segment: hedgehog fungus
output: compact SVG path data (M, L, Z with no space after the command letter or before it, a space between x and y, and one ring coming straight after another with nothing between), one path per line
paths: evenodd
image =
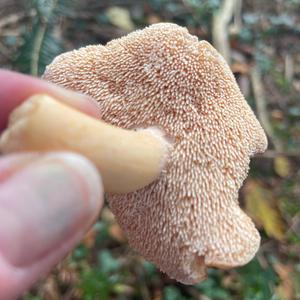
M187 284L194 284L206 277L206 267L229 268L245 264L254 257L260 243L260 236L252 221L240 208L238 202L238 191L247 175L250 157L256 153L263 152L267 146L267 141L264 131L241 93L229 67L220 54L207 41L198 41L197 37L190 35L186 29L174 24L162 23L134 32L122 38L111 41L105 46L89 46L60 55L47 68L43 78L70 89L90 95L98 101L102 111L104 121L126 129L143 128L157 126L163 129L173 142L168 161L159 178L151 184L137 191L121 195L113 194L108 195L110 206L118 221L128 237L130 245L172 278Z

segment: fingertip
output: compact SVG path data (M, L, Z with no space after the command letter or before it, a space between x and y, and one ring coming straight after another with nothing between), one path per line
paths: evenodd
M68 152L53 152L45 155L44 159L50 161L54 161L58 160L64 165L66 169L78 175L80 181L83 182L86 187L88 195L87 200L88 198L89 203L91 218L93 221L98 215L100 210L103 204L104 198L104 192L102 180L101 176L97 169L88 159L81 155L76 153Z
M100 176L95 167L85 158L75 153L59 152L44 155L21 168L11 176L2 182L0 189L0 215L3 223L0 227L0 253L4 254L11 264L18 266L29 265L44 257L59 246L63 241L70 238L80 232L86 232L95 220L103 203L103 189ZM35 234L27 236L28 231ZM34 245L29 252L30 245Z
M69 105L95 118L100 118L101 115L99 107L96 101L88 96L77 92L68 90L51 83L44 80L27 75L7 70L0 69L0 91L1 89L0 98L0 132L6 127L9 115L15 107L19 105L29 97L35 94L48 94Z

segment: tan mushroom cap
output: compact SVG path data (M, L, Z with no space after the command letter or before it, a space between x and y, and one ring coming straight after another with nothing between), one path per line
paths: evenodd
M243 265L252 259L258 249L260 241L259 234L250 218L240 209L238 201L238 191L248 173L250 155L266 150L267 140L263 130L241 93L230 69L219 53L207 41L200 41L194 36L190 35L186 29L173 24L161 23L132 33L125 37L111 41L105 46L90 46L61 55L47 68L44 78L58 84L87 94L98 100L106 122L128 129L156 126L161 127L174 142L168 163L157 181L138 191L122 195L108 195L111 208L119 223L126 233L132 247L137 250L147 259L153 262L171 277L188 284L196 283L205 277L206 266L228 268Z

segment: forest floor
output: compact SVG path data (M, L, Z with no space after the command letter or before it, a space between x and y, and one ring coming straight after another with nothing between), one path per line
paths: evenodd
M177 283L158 271L153 265L131 250L122 231L106 204L98 221L78 247L45 279L40 282L21 299L27 300L86 299L104 299L183 300L254 299L259 300L280 299L289 300L300 299L300 95L300 0L269 0L265 1L235 0L190 0L176 1L162 0L140 1L136 0L118 1L66 1L60 0L42 1L2 0L0 4L0 63L1 67L39 76L55 56L63 52L91 44L104 44L131 31L159 22L173 22L187 27L190 32L199 38L210 41L227 59L242 91L267 133L270 145L266 152L252 159L250 174L240 193L240 204L253 219L262 236L262 243L256 258L244 267L226 271L211 269L206 280L194 286L187 286Z

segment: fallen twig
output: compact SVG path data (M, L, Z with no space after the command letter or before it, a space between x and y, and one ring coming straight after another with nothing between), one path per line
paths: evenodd
M258 157L269 158L274 158L278 156L292 157L299 158L300 158L300 148L299 150L287 151L278 152L274 150L267 150L266 152L259 154L255 155Z
M288 82L292 82L294 75L294 64L292 55L289 53L287 53L284 58L285 70L285 78Z
M213 17L212 31L213 43L217 49L223 56L228 63L230 63L230 48L228 34L228 25L231 20L233 16L234 10L237 4L237 0L224 0L220 8L217 12Z
M276 152L284 152L283 149L283 145L282 141L278 138L274 132L269 120L267 109L267 105L264 93L264 89L262 83L262 77L260 72L257 66L253 66L252 70L251 71L251 79L256 106L258 117L262 125L273 144Z

